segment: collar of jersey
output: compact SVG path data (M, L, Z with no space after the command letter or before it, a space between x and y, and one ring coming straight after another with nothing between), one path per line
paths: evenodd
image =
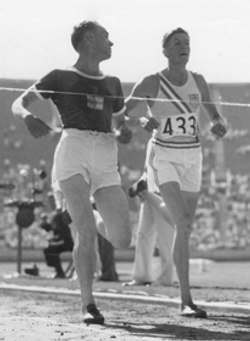
M69 66L69 70L75 72L80 75L86 78L93 79L95 79L100 80L105 78L105 75L95 76L87 74L79 70L73 66L71 66L70 68Z

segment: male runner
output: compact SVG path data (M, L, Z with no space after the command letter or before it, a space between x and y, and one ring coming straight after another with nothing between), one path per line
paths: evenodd
M152 117L149 121L149 125L154 131L152 139L153 147L152 151L151 164L154 170L156 182L159 187L161 196L169 210L172 219L176 228L173 252L173 258L175 263L180 286L181 298L181 316L206 318L208 313L195 305L191 296L189 278L189 241L193 219L197 205L201 183L202 155L199 137L199 116L202 103L211 121L211 132L221 138L226 132L225 122L218 112L210 97L209 88L203 76L189 71L186 67L190 54L190 42L189 35L183 28L177 28L163 37L163 52L168 61L168 67L160 72L146 77L136 85L126 103L128 112L132 115L132 110L142 102L143 110L149 110ZM145 98L144 102L135 97Z
M132 137L131 132L127 127L124 116L125 108L121 84L118 78L104 75L100 69L100 63L110 58L112 45L107 30L96 22L90 21L84 21L75 27L71 36L71 42L78 55L77 62L70 68L53 70L37 82L14 102L12 107L13 113L22 117L31 135L36 138L42 137L50 133L51 129L27 109L36 99L51 99L58 109L63 125L63 131L55 152L53 167L53 180L58 183L66 201L67 208L77 232L73 254L77 274L80 284L82 303L82 308L85 323L104 324L104 317L96 307L92 291L94 259L93 253L96 228L90 197L93 194L98 209L107 227L107 237L115 247L129 247L131 236L128 205L125 194L120 186L120 177L118 172L117 147L114 129L114 124L118 132L118 141L128 143Z

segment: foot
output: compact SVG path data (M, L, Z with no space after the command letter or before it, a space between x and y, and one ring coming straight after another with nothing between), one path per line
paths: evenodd
M195 305L189 306L185 305L181 310L181 311L180 315L184 317L199 318L207 318L207 312L204 310L200 308L199 308Z
M128 193L131 198L133 198L141 192L147 189L147 183L145 179L145 178L144 174L135 184L130 187Z
M54 279L65 279L66 277L67 276L63 273L56 273L54 277Z
M84 314L83 322L87 324L96 324L103 325L104 323L104 318L103 316L97 308L95 304L93 303L92 303L88 305L86 310L88 311Z
M100 276L96 279L99 281L115 282L118 282L119 280L118 276L110 277L104 276Z
M147 281L146 282L142 281L132 280L133 281L123 283L122 285L125 286L150 286L151 284L151 282Z
M158 286L176 287L178 284L178 282L172 280L166 281L168 280L157 280L153 282L152 285L153 286L157 287Z

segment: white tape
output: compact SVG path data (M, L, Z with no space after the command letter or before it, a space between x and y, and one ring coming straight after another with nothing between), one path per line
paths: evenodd
M212 101L213 104L222 106L239 107L250 107L250 103L229 102L225 102L221 101L220 102ZM64 92L49 90L37 90L36 88L36 92L41 93L51 93L56 94L71 95L75 95L80 96L78 95L85 96L90 94L82 92L80 93L74 92ZM20 92L24 92L28 90L27 89L21 88L1 87L0 86L0 91ZM181 100L171 99L151 98L150 99L150 100L158 102L184 102ZM148 101L148 98L144 97L135 97L131 96L130 99L135 99L139 101ZM110 98L123 98L123 96L119 96L103 95L103 97ZM204 104L207 103L211 103L209 102L202 101L204 102L200 102Z

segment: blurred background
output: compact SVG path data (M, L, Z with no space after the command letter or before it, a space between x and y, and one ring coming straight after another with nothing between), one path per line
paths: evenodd
M211 83L210 88L218 108L226 118L229 128L226 137L222 140L215 140L209 131L209 123L205 113L201 117L201 136L204 157L202 190L194 224L194 232L191 238L191 257L206 258L222 260L250 260L250 133L249 129L250 125L249 105L250 101L250 83ZM50 185L50 174L54 150L60 136L60 123L57 119L52 105L46 101L35 103L33 109L37 116L45 120L55 131L47 137L37 140L30 136L23 122L12 115L11 104L21 91L33 83L33 80L0 79L0 156L0 255L3 260L10 250L15 250L18 243L18 230L16 221L17 207L8 203L13 202L35 200L43 205L34 209L35 218L33 223L23 230L22 244L24 249L41 250L46 243L46 237L44 231L37 226L40 213L49 211L48 194L51 190ZM119 145L119 159L124 191L127 193L128 189L140 176L144 166L145 149L149 135L138 125L132 124L134 135L131 143L127 145ZM128 197L134 236L137 228L139 201ZM123 83L123 89L126 97L129 93L134 83Z

